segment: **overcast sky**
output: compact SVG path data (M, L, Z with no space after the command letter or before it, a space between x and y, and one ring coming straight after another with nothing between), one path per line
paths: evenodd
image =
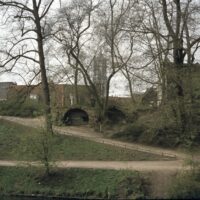
M113 78L111 82L110 91L110 95L113 96L128 96L129 94L129 92L127 86L127 82L123 75L119 73L118 72ZM17 71L15 69L15 72L18 72L21 74L19 75L11 73L6 73L0 74L0 82L14 82L20 85L26 84L27 78L24 77L22 70L20 72L18 68ZM9 35L7 31L5 26L1 28L0 35L0 41ZM55 9L59 8L59 0L55 0L55 2L53 5L51 13L53 16L54 14ZM137 87L136 92L143 91L146 89L144 88L138 88ZM67 0L62 0L61 2L62 4ZM9 26L8 28L10 28Z

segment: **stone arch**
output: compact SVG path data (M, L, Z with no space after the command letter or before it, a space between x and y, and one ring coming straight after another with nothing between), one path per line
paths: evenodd
M66 125L84 125L88 124L89 120L89 116L87 112L85 110L78 108L74 108L70 109L64 114L63 121Z
M123 112L115 106L112 106L108 107L108 108L105 114L108 120L112 122L113 123L119 123L125 120L126 116L125 116L124 112Z

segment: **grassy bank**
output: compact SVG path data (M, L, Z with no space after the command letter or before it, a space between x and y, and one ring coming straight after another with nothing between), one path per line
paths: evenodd
M176 118L172 109L174 107L170 105L161 106L159 109L148 112L140 113L142 112L137 111L138 118L134 121L128 124L124 125L123 129L119 130L113 131L112 138L124 141L134 142L141 143L149 145L172 149L181 149L190 151L198 153L198 149L200 144L200 139L198 129L199 131L199 123L195 124L191 124L190 131L189 129L184 133L181 132L180 122L178 123Z
M162 156L136 151L115 147L94 142L70 136L56 135L52 138L51 147L53 160L105 160L120 160L124 161L129 160L166 160L166 158ZM0 120L0 159L11 160L38 160L38 155L40 147L41 139L41 134L39 130L10 122L4 120Z
M50 195L51 196L84 197L90 197L113 198L125 198L127 199L144 198L145 194L145 189L143 180L137 172L127 171L103 170L74 169L70 169L55 171L49 176L44 176L44 172L39 168L30 168L8 167L0 167L0 194L38 194L46 196Z

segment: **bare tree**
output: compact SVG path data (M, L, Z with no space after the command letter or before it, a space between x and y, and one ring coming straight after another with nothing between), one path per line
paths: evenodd
M110 0L107 4L103 5L102 9L100 11L99 15L101 21L99 25L100 34L104 47L108 61L107 64L109 73L107 74L106 91L105 99L104 104L104 108L107 108L108 104L110 87L110 83L113 77L125 67L132 56L133 52L134 39L133 41L134 35L130 32L128 32L126 27L127 25L127 20L131 12L133 12L134 6L138 3L135 1L122 1Z
M57 34L54 35L57 42L61 45L61 49L60 54L64 55L68 60L68 65L63 65L61 60L57 58L57 59L62 66L66 68L69 67L73 70L73 80L75 101L78 105L79 100L78 83L80 74L83 74L81 69L77 60L73 58L72 54L70 53L69 49L73 47L73 52L79 60L80 58L84 56L84 43L89 39L82 39L88 34L87 32L90 27L91 19L91 15L92 11L96 8L92 4L92 0L87 2L79 1L80 0L77 0L70 2L61 8L59 11L57 23L54 27L56 31L58 30ZM68 71L70 70L66 70L64 71Z
M91 40L91 35L90 31L91 27L91 16L93 11L97 8L99 4L97 3L93 5L93 1L91 0L86 3L82 1L74 1L69 5L61 9L59 19L59 27L58 27L60 31L55 35L55 39L62 45L62 49L64 50L68 59L69 64L75 72L75 76L74 81L76 98L78 98L77 89L78 91L77 85L78 71L83 75L84 81L89 90L94 96L96 100L98 105L102 108L102 104L100 96L95 85L91 76L91 67L93 60L95 56L90 55L86 58L87 53L86 52L87 47L86 43L89 43Z
M65 9L65 18L61 20L67 21L67 26L68 28L60 26L60 32L56 35L56 39L63 44L67 53L70 62L77 70L77 66L79 70L83 75L85 82L89 87L88 88L95 97L99 109L99 117L100 121L104 118L105 112L108 106L110 83L112 79L126 64L131 58L133 51L133 36L124 29L125 20L129 13L136 3L129 0L125 1L114 1L104 2L104 1L95 3L91 0L87 4L79 1L75 1L78 8L78 11L72 15L69 10ZM105 73L107 77L105 84L105 91L102 99L102 92L99 92L94 80L91 75L91 69L95 61L101 54L106 60L105 64L107 69ZM78 17L74 17L76 13Z
M164 21L169 35L172 43L173 54L173 58L175 70L172 71L175 72L175 81L176 99L178 106L178 111L180 119L181 129L182 133L186 133L190 127L190 120L186 109L185 100L185 93L183 84L184 80L183 70L185 57L187 56L187 63L191 65L194 61L196 51L199 45L198 44L200 40L199 36L194 37L194 32L189 29L192 19L194 19L194 13L199 10L199 6L189 0L183 3L179 0L174 0L171 4L167 4L166 0L162 0L162 8ZM171 19L170 21L169 14L171 12ZM195 44L198 46L194 49ZM197 24L195 24L195 25L197 29ZM175 11L173 14L173 9Z
M173 101L172 106L180 127L182 133L187 133L190 122L189 111L187 111L186 104L186 91L184 87L187 73L183 73L188 63L187 68L189 72L195 60L198 51L200 38L198 32L200 27L197 18L199 10L199 5L194 1L189 0L181 2L180 0L166 1L167 0L157 1L146 0L144 3L146 11L146 18L140 32L145 34L147 39L149 52L156 62L158 78L158 82L162 87L163 102ZM186 84L191 85L189 80ZM191 77L187 79L191 80Z
M156 84L157 88L161 88L161 99L159 99L163 105L165 103L167 98L166 95L166 86L166 71L164 63L168 62L169 64L170 60L170 48L171 46L170 37L166 32L166 28L165 28L162 16L163 15L162 11L161 6L158 2L148 1L148 0L144 2L145 11L144 14L145 14L143 22L141 27L139 31L141 33L141 37L140 41L144 42L140 42L145 46L143 54L147 58L149 63L148 62L147 66L151 66L151 70L153 70L155 75L154 77L154 81L152 80L153 83Z
M45 61L44 50L44 40L49 36L46 32L46 28L48 28L48 24L46 20L46 17L54 1L55 0L46 1L45 5L41 0L23 1L17 0L19 1L0 1L0 6L6 7L7 11L7 16L10 20L12 17L12 23L15 28L19 23L19 27L16 29L20 29L21 35L14 35L11 41L9 41L11 44L9 49L5 53L7 54L7 58L3 65L4 66L11 64L12 69L21 59L25 59L39 65L39 70L37 73L41 72L41 76L44 101L44 112L46 124L46 128L47 132L53 133L52 128L51 115L50 98ZM33 49L29 49L30 46L29 43L32 43L34 47Z

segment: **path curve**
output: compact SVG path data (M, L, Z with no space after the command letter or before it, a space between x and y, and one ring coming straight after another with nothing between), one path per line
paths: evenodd
M88 140L115 146L133 150L136 150L149 153L170 157L175 159L182 160L190 159L191 155L184 153L166 149L161 148L157 147L153 147L145 145L137 144L136 143L122 142L117 140L105 138L101 134L94 131L91 128L87 127L82 128L78 127L70 127L72 126L62 127L54 126L53 129L60 134L74 136L81 138L87 139ZM43 127L44 125L44 119L43 117L35 118L24 118L16 117L4 116L0 116L0 119L3 119L17 123L27 126L34 127L34 128ZM191 158L195 159L199 159L199 156L194 156Z

